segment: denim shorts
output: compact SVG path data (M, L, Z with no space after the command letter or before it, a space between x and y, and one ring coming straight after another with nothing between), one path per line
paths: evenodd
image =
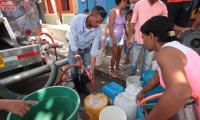
M130 55L130 52L132 48L132 42L130 47L127 47L126 42L126 40L124 40L124 53L128 55Z
M117 46L122 45L123 45L123 39L121 38L115 38L117 43ZM112 47L113 47L113 42L111 37L109 37L109 46Z

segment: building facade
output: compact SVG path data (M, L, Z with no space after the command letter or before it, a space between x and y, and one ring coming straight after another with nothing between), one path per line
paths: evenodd
M115 1L116 0L78 0L78 13L84 13L84 10L88 7L89 10L91 11L93 7L98 5L104 7L105 11L106 10L109 16L110 8L110 7L115 6L116 6Z
M74 15L74 14L78 12L78 1L76 0L43 0L43 1L45 5L45 12L44 16L45 16L46 23L51 24L57 24L59 23L58 20L62 23L64 24L69 23L71 19ZM59 20L58 18L59 16Z
M57 21L55 12L56 10L60 19L61 23L65 24L66 23L70 23L71 18L77 13L80 14L80 13L84 13L84 10L87 8L91 11L93 7L99 5L103 7L104 7L108 14L109 16L110 8L110 7L115 6L115 0L43 0L46 9L44 14L46 22L46 23L53 24L57 24ZM52 4L52 2L54 3L56 4ZM55 11L55 7L56 9Z

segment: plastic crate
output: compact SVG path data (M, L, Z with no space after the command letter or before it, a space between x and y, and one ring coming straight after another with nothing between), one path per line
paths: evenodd
M145 74L144 72L141 78L142 86L143 87L147 85L150 80L154 75L155 71L153 70L148 70L150 71L146 71ZM145 96L146 97L150 96L154 94L160 93L165 91L165 89L160 85L158 86L152 90L146 93ZM148 103L158 103L156 102L160 99L156 98L158 99L154 99L147 102Z

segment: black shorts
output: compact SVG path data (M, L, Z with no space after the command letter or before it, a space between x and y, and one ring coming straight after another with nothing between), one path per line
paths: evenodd
M181 27L187 27L187 24L190 19L191 8L192 6L192 1L190 2L171 2L166 4L168 11L168 17L171 18L175 25L177 25Z

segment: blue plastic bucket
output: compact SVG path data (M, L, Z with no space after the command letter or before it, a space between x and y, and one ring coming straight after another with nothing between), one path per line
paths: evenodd
M146 71L145 74L144 72L141 78L142 86L142 87L146 86L151 79L154 75L155 71L153 70L148 70L150 71ZM146 93L145 96L146 97L150 96L154 94L160 93L165 91L165 89L160 85L158 86L152 90ZM154 99L147 102L148 103L158 103L156 102L160 99Z

